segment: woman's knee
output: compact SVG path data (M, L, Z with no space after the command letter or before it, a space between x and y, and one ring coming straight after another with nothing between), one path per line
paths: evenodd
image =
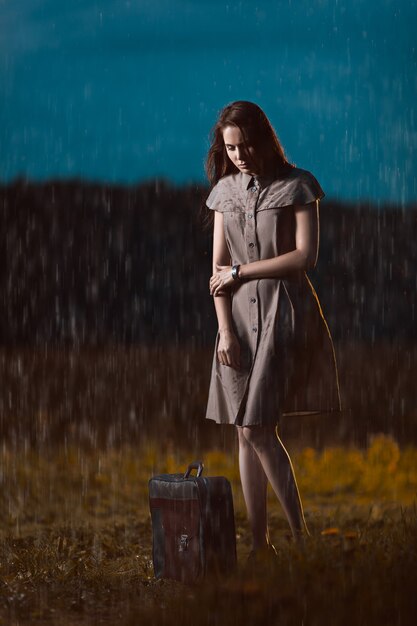
M238 426L237 429L239 445L242 447L250 445L243 432L244 429L242 427Z
M257 450L261 450L272 446L276 443L275 429L273 428L261 426L247 426L242 428L242 435L249 444Z

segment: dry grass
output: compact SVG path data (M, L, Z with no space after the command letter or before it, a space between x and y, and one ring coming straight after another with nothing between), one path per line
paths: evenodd
M156 581L153 577L151 557L151 533L147 497L147 479L154 473L183 471L191 457L184 452L167 453L161 461L156 443L140 451L127 445L116 450L86 450L62 447L48 452L31 449L16 451L4 447L1 453L0 494L1 547L0 564L0 624L58 624L62 626L96 624L237 624L248 623L305 624L404 625L416 623L415 582L417 578L417 513L415 505L417 482L417 449L401 448L389 437L377 436L367 450L328 447L319 453L309 448L294 454L293 458L312 536L301 552L288 540L289 529L273 494L269 493L271 537L280 552L275 568L252 580L240 569L234 578L189 588L173 581ZM240 486L236 456L212 449L204 457L207 475L226 475L232 482L235 503L238 553L241 566L251 545Z

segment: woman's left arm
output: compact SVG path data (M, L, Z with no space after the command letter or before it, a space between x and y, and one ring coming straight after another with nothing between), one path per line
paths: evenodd
M274 278L283 277L295 271L305 271L314 268L317 262L319 242L319 230L318 201L304 205L297 205L293 207L295 218L295 249L276 257L240 265L239 276L241 280L248 280L264 278ZM212 276L211 285L213 295L217 295L221 288L230 287L237 284L231 275L231 266L217 266L218 272Z

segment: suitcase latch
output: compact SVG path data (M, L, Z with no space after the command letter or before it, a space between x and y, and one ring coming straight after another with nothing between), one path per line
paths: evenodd
M187 550L188 548L189 539L188 535L184 534L183 533L180 537L179 542L179 552L182 552Z

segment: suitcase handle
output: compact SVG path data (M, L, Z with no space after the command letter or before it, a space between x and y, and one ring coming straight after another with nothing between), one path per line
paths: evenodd
M188 478L192 470L195 469L197 470L197 478L201 476L202 472L203 472L204 464L202 461L197 461L188 465L188 467L185 473L184 474L184 479Z

